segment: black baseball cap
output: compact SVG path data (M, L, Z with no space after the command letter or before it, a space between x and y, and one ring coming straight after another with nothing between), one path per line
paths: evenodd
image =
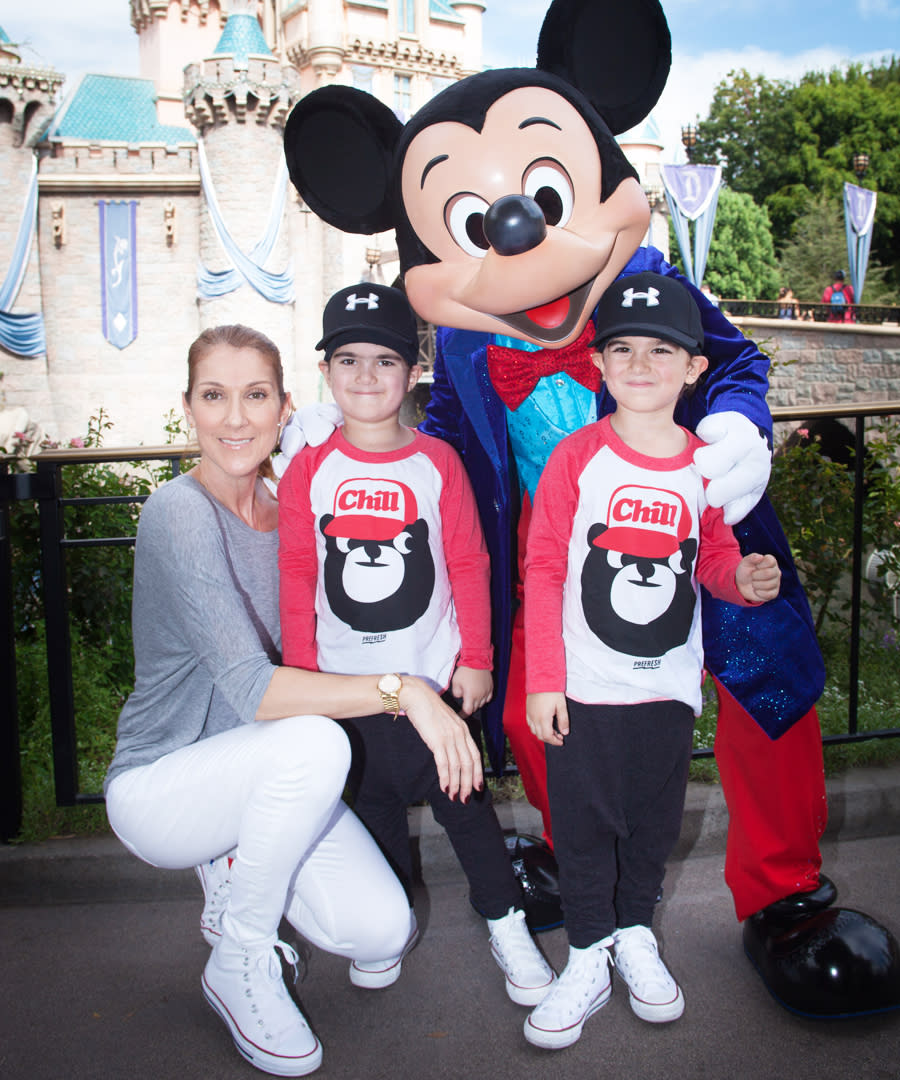
M704 335L699 308L687 288L675 278L651 272L643 272L617 279L601 297L595 312L595 324L598 328L594 346L600 350L612 337L629 336L647 336L667 340L684 347L694 356L702 352Z
M328 300L323 313L323 335L315 349L325 349L326 362L340 345L351 343L371 343L385 346L400 354L411 366L417 362L419 346L416 318L403 292L395 288L373 283L362 282L339 290Z

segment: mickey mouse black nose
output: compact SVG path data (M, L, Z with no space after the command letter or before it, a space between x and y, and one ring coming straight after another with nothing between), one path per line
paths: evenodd
M506 256L520 254L538 246L546 236L546 223L543 212L533 199L522 195L507 195L492 204L484 216L484 234L491 246L498 254Z

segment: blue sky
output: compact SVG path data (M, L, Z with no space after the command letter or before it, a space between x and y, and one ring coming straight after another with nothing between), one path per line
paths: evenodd
M672 38L673 64L668 83L654 114L666 142L665 161L684 160L680 144L680 125L705 116L716 85L732 70L745 68L752 73L795 81L807 71L843 66L849 61L880 62L882 57L900 53L900 0L672 0L662 0ZM540 26L547 6L546 0L488 0L484 21L484 62L492 66L532 65Z
M673 39L673 66L667 87L654 113L667 145L663 160L680 160L680 125L706 113L715 86L732 70L745 67L752 73L795 81L807 70L827 70L854 60L869 62L900 52L900 0L662 0ZM0 24L12 40L23 43L23 61L51 65L67 75L66 91L83 71L132 75L138 74L137 38L130 25L128 0L28 0L27 4L11 6L0 16ZM484 62L492 67L533 65L537 37L549 0L485 0L484 33Z

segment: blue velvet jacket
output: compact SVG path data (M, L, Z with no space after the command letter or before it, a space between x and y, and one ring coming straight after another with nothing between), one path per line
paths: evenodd
M502 707L508 671L517 569L515 534L519 501L518 467L509 444L506 409L492 385L487 372L486 347L496 339L486 333L439 328L432 393L422 430L449 441L460 452L473 485L492 562L492 621L496 653L495 698L484 712L484 730L491 762L498 771L503 767ZM706 664L772 739L779 737L814 705L824 686L824 668L806 598L799 583L786 539L766 497L734 530L744 552L775 553L783 572L779 598L756 608L737 607L703 594L703 621ZM765 401L769 360L653 248L640 248L620 276L649 270L677 277L690 289L702 312L709 369L696 393L680 401L675 420L692 430L707 413L738 411L771 436L771 417ZM611 412L615 404L602 387L596 401L598 417Z

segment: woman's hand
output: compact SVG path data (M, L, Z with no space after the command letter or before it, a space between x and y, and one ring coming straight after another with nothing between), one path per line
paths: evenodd
M458 797L465 803L473 790L481 791L484 783L481 754L464 721L426 684L418 678L404 676L399 698L401 707L422 739L434 755L441 789L452 799Z

